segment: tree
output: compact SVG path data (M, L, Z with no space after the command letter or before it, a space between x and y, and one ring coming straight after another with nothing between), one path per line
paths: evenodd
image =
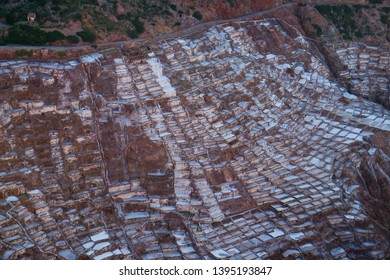
M135 29L135 30L138 34L142 34L145 30L144 25L139 19L139 17L134 18L131 22L133 25Z
M84 42L88 42L91 43L97 40L97 36L95 32L89 29L83 29L85 30L76 33Z
M56 41L65 39L67 37L64 34L59 31L55 30L55 31L48 32L47 34L47 38L48 42L54 42Z
M138 38L138 33L134 30L130 29L129 28L126 32L129 37L133 39Z
M67 37L66 35L66 40L70 43L74 44L78 44L80 41L79 37L75 35L68 35Z
M44 31L38 28L27 25L15 25L9 29L7 40L10 43L29 45L43 45L47 44L47 33Z
M16 21L16 16L12 13L10 12L6 14L6 23L10 25L13 25Z
M193 17L194 17L199 20L199 21L203 19L203 15L200 13L202 12L196 11L193 13Z

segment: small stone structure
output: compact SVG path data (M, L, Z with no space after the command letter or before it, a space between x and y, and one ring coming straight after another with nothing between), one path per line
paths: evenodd
M32 12L31 12L29 13L28 13L27 17L27 21L30 23L34 23L36 19L36 13Z

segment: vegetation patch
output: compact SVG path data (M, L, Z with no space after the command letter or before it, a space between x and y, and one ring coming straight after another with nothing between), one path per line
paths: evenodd
M195 214L188 211L180 211L179 213L183 215L184 217L191 218L195 216Z
M91 43L96 41L97 40L97 36L95 32L89 29L83 29L85 30L75 33L85 42Z
M135 30L138 34L142 34L145 30L144 25L140 20L139 17L135 17L137 18L134 18L131 22L133 25L135 29Z
M316 36L319 37L323 34L322 29L319 25L315 24L313 24L313 26L315 30Z
M68 57L67 56L67 52L65 51L57 51L56 54L57 55L62 58Z
M59 31L55 30L56 31L47 32L47 41L49 42L53 42L65 39L67 37L64 34Z
M230 7L234 7L234 0L227 0L227 4L228 3Z
M383 24L389 25L389 15L385 14L384 14L380 16L380 19Z
M192 82L185 80L181 81L180 82L180 86L186 89L187 89L191 88L194 84Z
M45 31L40 29L40 28L29 25L22 24L18 24L13 26L9 29L8 36L2 39L4 43L8 43L24 45L34 45L39 46L44 45L68 38L64 34L57 30L49 32L45 32Z
M203 19L203 15L200 13L202 12L196 11L193 13L193 17L194 17L200 21Z
M85 29L89 29L98 34L103 33L102 37L110 33L115 33L119 35L127 34L131 38L136 38L145 32L144 23L148 22L153 26L155 22L163 20L166 26L175 27L180 26L181 18L184 12L180 9L185 9L187 15L202 20L203 16L200 11L196 11L197 5L192 1L179 4L170 0L133 0L129 1L121 0L110 0L106 1L92 0L31 0L27 1L17 0L0 0L0 20L5 21L12 26L27 24L27 15L34 12L36 16L28 25L42 28L43 29L55 26L59 29L68 26L74 26L75 21ZM79 41L75 37L67 37L59 32L47 34L46 40L42 40L43 32L38 38L38 42L28 43L22 41L29 41L29 39L24 40L11 38L12 43L16 43L15 40L20 44L37 45L42 45L66 39L69 44L77 44ZM96 41L97 36L88 32L88 30L84 30L77 35L85 42L90 43ZM231 3L236 3L232 0Z
M378 12L383 8L377 9L371 6L365 5L316 5L315 7L319 13L325 17L334 24L337 28L342 37L346 40L352 40L354 37L359 39L367 35L376 36L375 32L370 26L369 22L368 13L373 17L377 17ZM386 14L381 14L380 19L383 24L388 21ZM317 33L318 29L314 27ZM373 20L379 20L378 18Z
M126 32L129 37L133 39L137 38L139 37L138 33L134 30L132 29L128 29Z
M33 50L29 50L21 49L20 50L16 50L15 53L16 56L19 57L32 57L33 55Z
M21 200L27 199L31 196L27 193L23 193L23 194L18 195L18 198Z
M97 27L99 29L104 30L108 32L110 32L114 31L118 29L116 24L108 18L108 17L101 13L99 13L93 10L93 11L90 12L92 18L93 24L93 26Z
M78 36L74 35L68 35L67 37L66 35L66 40L70 43L74 44L78 44L80 42L80 38Z
M10 28L8 33L7 42L16 44L33 45L46 45L48 42L47 37L47 33L39 28L28 25L14 25L14 26Z
M374 4L382 4L383 2L383 0L369 0L369 3Z

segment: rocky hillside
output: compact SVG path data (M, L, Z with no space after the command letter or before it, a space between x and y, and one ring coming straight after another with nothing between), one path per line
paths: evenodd
M3 0L0 4L0 21L12 28L16 25L25 24L30 13L35 13L34 22L29 24L46 32L58 31L65 35L53 36L46 42L51 43L58 41L62 44L67 43L73 44L77 43L77 37L85 42L123 40L140 36L166 33L193 25L203 21L239 16L244 14L269 8L279 4L279 1L256 1L252 0L240 1L234 0L230 1L218 0L201 1L155 0L150 1L140 0L123 1L85 0L80 1L68 0L63 1L47 0L19 1L13 1ZM30 30L22 36L22 41L11 38L10 43L28 43L39 35L38 30L33 36L29 36ZM36 45L44 45L46 41L38 41ZM88 32L94 35L87 36L79 32ZM68 38L66 36L77 36Z
M369 99L382 105L389 109L390 107L390 78L388 69L390 65L389 55L389 41L390 23L389 19L390 7L384 6L373 9L366 5L354 5L350 6L344 5L339 6L325 5L319 5L314 7L310 6L302 6L298 8L296 14L300 21L300 25L313 40L324 55L334 75L347 87L350 92L363 98Z
M221 24L182 38L145 43L142 47L129 44L120 49L110 49L69 60L50 62L34 60L11 60L0 62L0 214L0 258L5 259L306 259L382 259L390 257L388 233L389 168L388 133L390 129L390 112L378 104L352 95L335 77L317 46L299 26L277 18ZM384 51L379 58L388 61L389 53Z
M223 19L233 18L284 5L294 3L302 7L307 5L314 6L326 19L337 27L343 39L347 40L358 39L369 36L389 40L388 29L390 2L386 0L314 1L297 0L293 1L275 0L210 0L206 1L190 0L185 1L181 0L133 0L129 1L119 0L85 0L79 1L67 0L63 1L45 0L17 1L2 0L0 4L0 44L53 45L70 45L74 44L118 41L147 36L168 33L195 25L201 22ZM317 24L314 29L318 34L322 32L323 27ZM34 19L27 23L29 13ZM293 9L290 5L287 9Z

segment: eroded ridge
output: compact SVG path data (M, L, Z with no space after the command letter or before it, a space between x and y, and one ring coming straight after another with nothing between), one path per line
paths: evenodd
M0 254L2 258L127 259L244 259L317 258L332 259L385 258L387 247L385 240L368 217L359 199L359 182L356 178L356 172L363 157L374 155L369 139L377 132L386 133L390 128L390 114L378 104L356 98L336 83L318 51L303 35L283 21L270 19L262 21L239 22L216 26L199 35L161 42L144 57L132 57L115 50L91 55L65 63L39 63L23 61L1 62L0 67L1 96L0 119Z

